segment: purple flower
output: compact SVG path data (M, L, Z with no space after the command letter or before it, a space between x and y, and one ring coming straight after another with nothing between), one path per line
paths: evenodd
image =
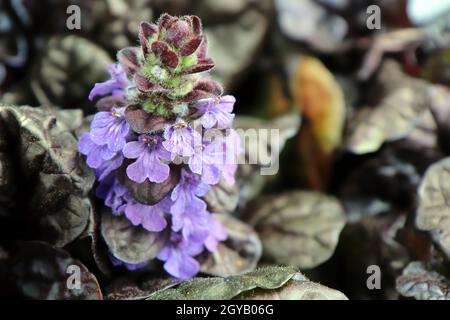
M208 223L209 227L209 233L204 243L205 247L211 252L212 252L216 251L218 243L227 239L227 233L224 227L211 215L210 214Z
M168 126L165 130L164 135L165 141L163 141L163 145L165 149L172 153L172 160L176 155L183 156L191 156L194 152L194 147L197 142L200 141L200 134L191 128L189 124L180 119L177 119L174 125Z
M180 183L173 189L171 196L173 203L170 210L172 217L172 230L177 231L181 230L185 239L189 239L200 242L203 242L208 235L208 227L207 223L209 214L206 209L206 204L200 197L205 195L208 189L208 186L202 182L196 175L183 169L181 173Z
M200 264L196 258L201 252L216 252L219 242L227 238L227 231L209 210L204 198L211 186L225 182L234 183L240 149L240 140L235 130L231 129L235 116L233 110L236 99L230 95L222 96L223 88L219 83L207 78L190 77L189 75L210 70L215 64L206 56L207 42L202 30L200 18L194 16L174 17L164 13L155 25L143 21L140 26L139 39L141 47L125 48L117 54L118 63L108 66L109 80L95 84L89 94L89 100L97 102L98 111L92 120L90 131L80 137L78 147L81 154L85 155L87 165L94 169L98 183L96 194L114 215L124 216L134 225L161 236L166 234L164 246L156 258L164 262L164 268L169 274L182 279L191 278L200 271ZM116 252L108 251L113 266L121 266L129 270L136 270L149 265L152 261L120 260ZM170 88L164 85L176 81L181 75L190 91L178 99L174 99L184 88ZM161 201L153 205L148 205L160 187L163 194ZM190 64L183 63L191 56L198 59ZM173 117L165 117L166 110L172 110ZM144 199L146 193L140 188L149 188L148 199ZM145 78L150 72L154 81ZM164 110L159 110L162 101Z
M220 181L221 171L224 165L224 143L219 139L214 139L216 140L199 145L195 147L195 152L189 159L189 167L193 172L198 174L201 176L201 180L205 183L211 185L217 184Z
M100 183L96 190L96 195L100 198L105 200L104 202L106 206L111 207L113 214L118 215L124 212L127 205L132 198L127 189L117 181L115 174L111 174L102 181Z
M202 212L206 210L206 205L204 201L198 198L204 196L209 189L208 185L204 184L195 174L182 168L180 181L177 185L172 192L171 197L173 204L170 211L173 215L179 215L183 214L186 210L189 205L190 209Z
M160 137L155 135L147 135L146 134L139 136L138 141L127 142L123 150L124 156L131 159L137 159L136 161L127 167L126 172L129 178L134 181L140 183L144 182L147 177L151 182L160 183L164 181L168 178L170 170L168 165L160 161L163 160L170 160L170 153L163 148Z
M115 156L111 159L107 161L105 161L97 168L96 169L96 179L100 181L104 179L111 173L122 165L124 157L123 156L121 152L117 152Z
M222 175L225 181L228 185L234 185L236 181L235 179L235 175L238 165L236 164L226 164L223 168Z
M149 265L150 261L149 260L141 262L134 264L124 262L117 258L111 254L110 255L110 259L113 265L116 266L122 266L126 268L127 270L132 271L138 270L143 268Z
M228 133L224 140L225 150L225 164L222 170L222 175L227 183L231 185L235 184L235 173L237 169L238 165L238 157L243 151L241 144L241 140L239 134L233 129L228 129L227 131Z
M231 113L236 100L232 95L227 95L219 98L210 98L199 100L196 105L198 111L198 115L201 115L200 119L202 124L205 129L209 129L213 127L217 124L217 128L224 129L231 127L233 120L235 115Z
M176 214L172 214L172 230L176 232L180 231L184 238L190 241L201 243L205 241L208 236L210 231L209 229L210 227L208 223L209 221L210 214L206 209L200 210L190 205L192 203L188 203L183 212Z
M167 222L164 215L170 211L171 202L169 198L165 198L157 204L152 206L146 205L136 202L130 204L126 206L125 210L125 214L128 219L136 226L141 224L143 228L149 231L154 232L159 232L165 229L167 225Z
M187 279L196 275L200 269L200 263L192 257L195 256L202 252L203 246L201 243L189 242L181 236L175 233L173 233L169 242L161 251L158 256L158 259L165 261L164 268L168 273L175 277L182 279Z
M94 87L91 91L89 95L89 100L93 100L97 96L110 95L124 97L124 91L129 84L129 80L128 80L125 72L120 64L112 64L108 67L108 71L111 79L107 80L106 82L100 83L96 83Z
M90 137L89 133L85 133L80 137L78 145L78 149L80 153L87 156L87 163L89 167L96 169L103 165L107 161L112 159L116 154L116 152L112 151L105 145L98 145L93 142Z
M95 115L91 124L91 129L90 134L92 141L98 145L107 145L110 150L114 152L122 150L126 142L126 138L129 132L129 125L124 116L124 108L112 108L111 111L107 111L99 112Z

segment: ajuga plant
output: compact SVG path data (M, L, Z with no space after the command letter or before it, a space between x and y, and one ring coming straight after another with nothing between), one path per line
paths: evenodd
M235 101L233 96L223 94L222 86L208 77L208 71L215 67L212 59L207 56L207 39L203 33L200 19L195 16L174 17L164 13L155 24L141 22L139 32L139 47L123 48L117 55L118 63L109 67L110 80L95 85L89 96L89 100L98 99L96 104L98 111L91 122L90 131L80 137L79 150L86 158L88 166L95 169L98 182L96 194L110 208L113 215L123 215L134 225L161 237L164 244L157 257L164 265L166 272L178 278L191 278L199 272L200 265L196 257L206 250L214 253L219 242L227 238L226 230L213 217L202 197L221 179L230 184L234 183L239 147L239 139L236 132L231 128L234 117L232 112ZM149 261L136 264L129 264L111 255L112 263L130 269L145 268Z

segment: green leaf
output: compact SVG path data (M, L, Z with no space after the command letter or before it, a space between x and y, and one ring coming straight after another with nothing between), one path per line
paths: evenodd
M202 299L231 299L243 292L257 288L272 289L278 288L284 284L298 273L294 268L286 267L265 267L246 274L224 278L195 278L184 282L175 288L168 289L157 292L149 298L155 300L180 299L187 299L191 300Z
M144 275L140 274L136 276L129 272L126 276L114 279L105 289L105 295L107 299L116 300L142 300L147 298L156 292L170 288L182 282L182 280L170 277L158 278L153 275Z
M344 294L337 290L329 288L320 284L305 280L306 281L300 281L292 279L288 281L285 285L279 288L272 290L257 289L243 293L235 299L248 300L347 300L347 298Z
M241 275L224 278L196 278L183 282L175 288L171 288L159 291L149 297L153 300L177 300L181 299L190 300L207 300L252 299L291 299L300 300L323 299L347 299L342 293L310 281L295 269L290 267L272 266L268 266L259 268L255 271Z

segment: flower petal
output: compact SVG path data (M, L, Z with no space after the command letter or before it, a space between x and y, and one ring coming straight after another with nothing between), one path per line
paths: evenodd
M209 129L213 127L217 122L217 120L214 113L208 111L201 117L201 121L202 125L205 129Z
M166 261L164 265L164 269L171 275L181 279L188 279L192 277L198 273L200 269L200 263L192 257L186 254L179 252L175 253L177 254L172 254L170 258Z
M78 149L80 153L84 155L88 155L93 149L95 146L95 145L90 138L90 137L89 133L84 133L80 138L78 144Z
M140 157L145 151L146 147L145 144L139 141L131 141L126 144L122 150L123 154L126 158L133 159Z
M147 177L146 175L146 171L141 157L133 163L128 166L126 170L127 175L131 180L135 182L140 183L144 182Z
M147 153L143 157L143 164L145 171L146 177L148 177L151 182L160 183L165 181L169 177L170 169L168 165L161 162L158 157L154 154Z

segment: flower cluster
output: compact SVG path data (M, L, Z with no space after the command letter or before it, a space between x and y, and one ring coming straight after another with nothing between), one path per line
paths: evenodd
M196 257L205 250L214 252L219 242L225 240L227 235L223 226L214 219L203 198L210 188L222 178L228 183L234 183L239 141L237 133L232 129L234 97L223 94L222 85L208 78L207 73L215 64L207 55L207 43L198 17L192 16L174 17L164 13L156 24L141 22L139 34L140 47L126 48L118 52L118 63L109 68L110 80L95 85L89 96L91 100L100 98L97 102L98 111L92 121L90 130L79 138L79 152L86 156L87 165L94 169L99 182L96 193L111 210L113 215L123 215L133 224L153 233L170 232L167 242L156 258L164 262L164 269L170 274L179 278L190 278L199 272L200 265ZM111 255L112 264L125 266L129 270L145 267L149 260L131 266Z

